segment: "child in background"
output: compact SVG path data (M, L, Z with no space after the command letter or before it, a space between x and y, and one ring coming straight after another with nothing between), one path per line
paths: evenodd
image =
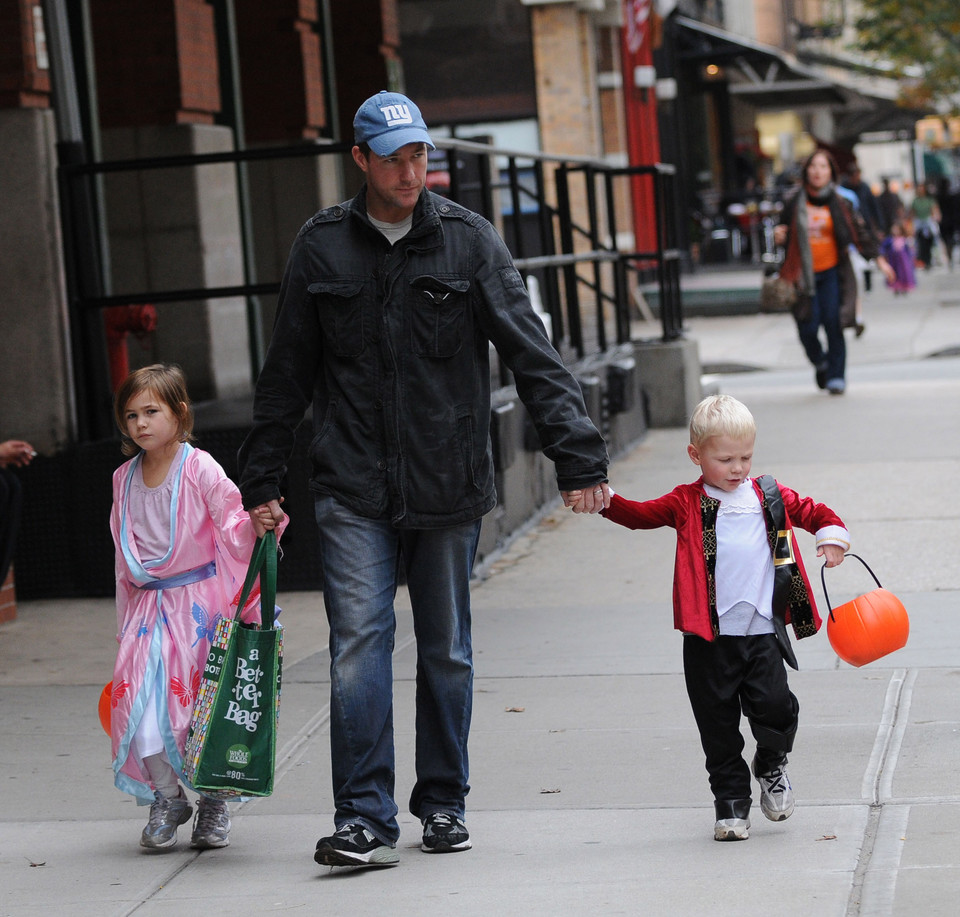
M760 785L760 808L770 821L788 819L794 808L793 792L785 767L797 730L799 705L788 685L783 659L792 659L783 622L792 623L798 637L815 633L821 624L798 552L793 551L788 608L779 623L774 608L774 551L779 535L761 485L749 477L757 428L749 409L731 396L719 395L702 400L691 417L688 456L702 470L702 477L652 501L634 502L614 493L603 516L632 530L670 526L678 530L673 592L675 627L684 633L683 654L686 687L701 738L716 812L714 836L719 842L748 839L751 798L750 768L742 757L741 712L746 716L757 744L751 768ZM816 534L818 556L824 556L828 567L842 563L850 535L834 511L778 483L768 482L779 489L785 511L785 526L793 548L792 524Z
M904 223L896 220L891 227L889 236L882 242L881 253L893 269L894 275L893 279L888 279L887 286L894 290L895 295L904 295L916 287L915 256L912 244L907 235Z
M116 548L117 654L113 678L111 722L113 767L116 786L150 807L149 820L141 835L141 847L167 850L176 844L178 827L190 819L193 810L180 783L183 755L195 699L211 641L221 614L234 612L256 537L236 486L209 454L190 446L193 419L183 374L177 366L158 364L133 371L117 390L114 408L125 455L134 456L114 472L111 530ZM190 845L201 850L228 846L231 823L226 801L200 795ZM244 620L259 620L259 609L253 601L243 610ZM264 528L273 528L273 520L263 519Z

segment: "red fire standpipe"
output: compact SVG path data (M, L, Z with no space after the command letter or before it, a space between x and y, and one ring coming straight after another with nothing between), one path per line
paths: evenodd
M130 333L141 339L156 329L158 317L156 306L149 304L142 305L116 306L104 309L104 320L108 349L108 358L112 390L115 392L130 371L129 354L127 347L127 338Z

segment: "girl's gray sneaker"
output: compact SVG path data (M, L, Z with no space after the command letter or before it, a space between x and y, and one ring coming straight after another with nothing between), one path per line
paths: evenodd
M181 786L176 797L166 797L155 791L155 802L151 804L148 822L142 833L140 846L153 849L165 849L175 846L177 838L177 828L191 818L193 811Z
M197 814L193 829L191 840L191 847L198 849L212 849L225 847L229 845L229 833L232 825L227 801L201 796L198 802Z

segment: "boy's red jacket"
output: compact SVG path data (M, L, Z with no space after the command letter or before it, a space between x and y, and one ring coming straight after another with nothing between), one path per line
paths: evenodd
M714 601L710 598L706 561L704 556L702 511L703 501L720 504L705 493L702 477L692 484L682 484L661 497L646 501L631 501L615 493L603 516L630 529L650 529L667 526L677 529L677 543L673 588L674 628L713 641L718 634L718 619ZM796 545L792 529L795 524L812 534L829 525L845 527L843 522L832 509L807 497L800 497L795 491L777 482L784 504L787 528L794 543L794 556L807 593L816 630L821 626L811 587ZM752 484L761 502L766 507L762 491L754 478ZM768 529L773 526L766 509L764 513ZM790 622L789 606L785 621Z

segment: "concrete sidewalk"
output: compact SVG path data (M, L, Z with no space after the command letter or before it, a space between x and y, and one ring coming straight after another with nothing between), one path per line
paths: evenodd
M96 700L113 667L114 609L104 600L22 602L17 620L0 629L0 916L267 914L275 912L379 914L552 915L606 914L885 917L955 914L960 877L960 704L960 626L958 622L960 520L954 490L960 475L960 357L947 355L960 348L960 284L944 271L921 276L921 289L900 300L879 289L866 302L866 335L849 341L848 394L836 399L816 390L789 318L775 315L690 320L704 365L753 370L715 375L708 381L749 404L760 425L753 473L768 473L836 508L852 530L854 549L905 603L912 620L907 648L859 670L837 660L824 633L796 645L801 668L790 680L802 706L800 735L789 766L798 808L786 823L767 823L755 805L750 841L731 845L712 841L713 807L681 672L681 638L672 628L673 531L631 533L597 517L581 518L557 509L488 566L474 588L474 644L477 670L468 818L475 849L459 855L429 856L419 852L419 823L402 813L401 865L386 870L329 870L312 863L315 840L332 829L327 723L328 673L321 595L281 594L286 651L276 793L236 809L230 848L200 853L188 849L186 828L174 852L152 855L137 847L146 812L112 787L108 741L97 724ZM686 430L656 430L610 469L615 489L636 499L657 496L696 474L685 454ZM405 595L399 596L396 650L397 798L403 811L413 780L413 687L415 649ZM874 584L854 560L826 580L835 605ZM800 545L819 597L819 568L808 536Z

